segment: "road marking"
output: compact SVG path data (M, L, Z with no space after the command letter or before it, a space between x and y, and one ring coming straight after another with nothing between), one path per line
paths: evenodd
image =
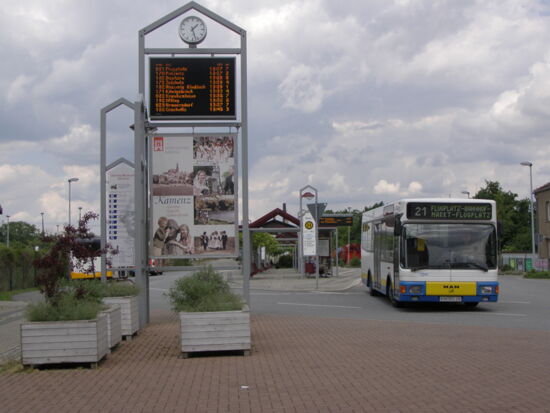
M499 303L504 304L531 304L531 302L521 301L499 301Z
M525 317L528 315L526 314L505 313L496 313L490 312L492 313L478 312L471 312L470 314L485 315L489 315L508 316L521 317Z
M361 309L361 307L349 306L329 305L312 304L300 303L295 303L279 302L276 304L281 305L301 306L314 307L321 307L336 308L357 309Z
M165 289L159 288L154 288L150 287L149 290L162 291L169 291L169 289L163 288Z

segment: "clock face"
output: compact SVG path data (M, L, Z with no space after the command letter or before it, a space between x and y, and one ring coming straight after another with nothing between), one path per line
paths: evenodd
M195 45L199 43L205 39L207 33L207 29L205 24L200 18L193 16L185 17L180 24L179 31L180 36L183 41L189 44Z

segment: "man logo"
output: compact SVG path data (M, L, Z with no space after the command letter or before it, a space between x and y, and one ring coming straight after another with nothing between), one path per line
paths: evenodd
M312 221L307 221L305 224L305 228L309 230L311 230L312 229L314 225Z

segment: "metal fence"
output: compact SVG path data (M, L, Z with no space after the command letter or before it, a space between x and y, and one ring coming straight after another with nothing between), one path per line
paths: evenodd
M35 287L36 270L32 264L34 257L34 252L31 250L13 250L5 248L0 253L0 291L8 291L29 288Z

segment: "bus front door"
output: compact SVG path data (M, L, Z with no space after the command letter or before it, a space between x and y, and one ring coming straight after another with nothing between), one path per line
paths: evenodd
M376 289L382 290L381 277L381 270L382 272L381 263L382 241L381 231L382 227L382 223L374 223L374 266L373 283Z

